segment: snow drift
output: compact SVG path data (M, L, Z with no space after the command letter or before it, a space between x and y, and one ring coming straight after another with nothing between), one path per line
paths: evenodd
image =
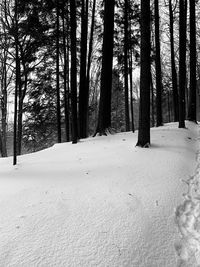
M194 171L196 163L195 158L198 130L198 126L191 123L187 123L188 129L178 129L176 122L152 130L152 146L148 149L142 149L135 146L137 139L137 133L123 133L105 137L90 138L73 145L68 143L60 144L43 151L19 157L19 162L16 167L12 167L12 158L0 159L0 266L13 267L55 266L76 267L104 266L117 267L174 267L178 263L174 243L180 240L180 235L175 221L174 208L182 203L182 195L188 187L181 180L186 180Z

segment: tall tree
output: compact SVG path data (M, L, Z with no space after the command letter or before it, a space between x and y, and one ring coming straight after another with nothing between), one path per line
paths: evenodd
M178 96L178 89L177 78L177 74L175 60L174 40L174 18L172 5L172 1L170 0L169 1L169 7L170 25L170 40L171 58L171 71L172 79L173 97L174 117L174 121L178 121L179 117L179 113Z
M151 101L150 99L151 105L151 124L153 128L155 125L155 114L154 101L155 103L154 98L155 98L154 95L154 88L153 83L152 72L151 70L150 79L150 83L151 97Z
M113 53L113 44L114 22L114 14L115 0L104 0L104 30L103 37L102 60L101 81L100 94L99 111L98 118L98 122L95 134L99 133L101 135L105 135L111 126L111 101L112 79L112 75Z
M63 49L64 71L63 69L64 95L64 102L65 122L65 129L66 141L69 142L70 138L70 133L69 110L69 39L68 35L69 29L69 24L68 5L68 0L67 3L67 19L65 19L65 0L63 0L62 11L62 25ZM67 23L67 28L66 26ZM66 32L67 29L67 34ZM67 38L67 42L66 40Z
M59 0L56 0L56 85L57 103L57 137L58 143L61 143L61 118L60 101L60 83L59 79L60 75L59 64L59 54L60 50L59 48L60 28L59 30L60 26L59 20L60 18L60 9Z
M1 72L1 82L0 101L0 115L1 113L0 132L1 140L0 151L2 155L2 157L7 157L7 139L6 141L7 133L7 100L8 96L7 89L7 53L4 49L3 54L3 60L1 66L2 67Z
M28 2L24 1L18 0L18 42L19 64L18 89L18 125L17 129L18 141L18 145L17 149L19 154L21 154L21 148L23 131L22 130L23 123L24 101L27 91L30 80L31 80L30 75L33 71L35 67L38 63L36 54L39 52L39 48L44 47L46 40L44 33L48 29L47 25L44 25L43 18L43 12L41 12L41 6L43 6L42 2L32 0ZM9 20L6 21L8 25L10 35L15 38L15 30L12 17L12 13L9 12Z
M90 36L88 52L87 65L86 85L85 95L86 94L87 96L87 101L86 105L87 105L86 111L87 109L86 120L87 118L86 125L87 129L88 129L88 125L89 123L88 119L89 115L88 108L89 104L89 100L90 84L90 72L92 60L92 56L94 37L95 20L96 8L96 0L93 0L92 15L91 21Z
M133 77L132 73L133 69L132 68L133 63L132 56L132 52L130 48L129 68L129 72L130 84L130 93L131 109L131 126L132 132L135 132L134 114L134 110L133 103L134 99L133 94Z
M196 122L197 118L196 120L196 60L197 62L196 55L196 19L195 4L195 0L190 0L190 80L189 99L188 120Z
M128 29L128 11L129 5L128 0L125 0L124 3L124 76L125 94L125 117L126 127L126 131L130 131L130 126L129 109L129 93L128 76L128 52L129 46Z
M88 98L89 96L86 81L87 83L86 78L87 54L87 46L88 26L88 0L82 0L81 21L81 49L80 70L80 78L79 99L79 134L80 138L86 138L87 136L87 118L88 110L87 112L88 106Z
M76 63L77 57L77 53L76 34L77 23L76 20L76 4L74 0L70 0L70 22L71 30L70 28L71 46L71 76L70 74L71 80L71 98L72 118L72 144L76 144L78 140L78 134L77 115L77 61Z
M151 45L150 38L150 0L141 0L141 57L140 80L140 103L139 122L138 141L136 145L142 147L148 147L150 144L150 73L151 69L150 56Z
M20 68L19 55L18 36L18 0L15 0L15 11L14 9L15 15L15 21L14 19L15 27L15 65L16 63L15 72L16 72L15 79L15 90L14 107L14 126L13 145L13 165L16 165L17 163L17 114L18 96L18 89L20 74Z
M8 91L8 87L10 83L12 80L13 71L11 69L11 65L9 62L9 54L11 39L8 34L6 25L5 21L7 18L7 4L4 0L1 4L1 13L0 40L1 38L0 47L0 119L0 152L2 156L3 157L7 157L7 113Z
M87 88L89 88L90 73L91 63L92 54L93 48L93 43L94 39L93 41L94 32L95 22L96 6L96 0L93 0L92 15L91 23L90 34L89 47L88 51L87 68Z
M160 47L160 26L159 7L158 0L155 0L155 41L156 55L155 59L156 69L156 116L156 124L157 126L161 126L163 124L162 113L162 73L161 66Z
M187 13L187 0L180 0L179 3L179 128L185 128L185 96L186 78L186 33Z

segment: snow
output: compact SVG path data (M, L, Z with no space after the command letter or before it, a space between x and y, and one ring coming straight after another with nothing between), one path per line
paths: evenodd
M176 214L176 221L180 231L182 238L175 245L177 252L180 257L178 264L178 266L190 266L194 267L196 266L200 266L200 150L197 150L196 157L197 165L193 176L190 177L186 182L188 186L188 190L184 195L184 200L182 204L177 207Z
M171 123L151 130L151 148L143 149L135 146L137 139L137 133L123 133L102 137L98 137L81 140L76 146L69 143L58 144L48 149L36 153L20 156L18 166L12 167L12 158L0 159L0 266L33 267L37 266L76 267L104 266L113 267L166 267L185 266L191 259L188 251L193 251L191 247L199 248L199 227L194 234L194 221L200 218L199 209L199 199L195 202L196 193L189 202L185 202L186 195L190 196L187 189L189 182L185 183L181 180L187 181L190 176L194 174L192 181L197 181L197 162L199 126L192 123L187 122L187 129L178 129L177 123ZM183 217L187 222L187 226L183 226ZM188 241L188 236L193 241L192 245Z

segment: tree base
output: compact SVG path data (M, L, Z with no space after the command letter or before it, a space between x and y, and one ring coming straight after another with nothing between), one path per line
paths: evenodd
M138 141L136 145L137 146L144 148L150 148L150 143L148 142L144 144L143 143Z
M95 137L97 135L102 136L106 136L110 134L114 134L116 132L110 127L106 128L101 130L98 129L98 127L94 135L92 136Z

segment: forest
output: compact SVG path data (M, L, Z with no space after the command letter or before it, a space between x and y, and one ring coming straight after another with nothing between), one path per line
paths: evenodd
M199 128L200 112L200 63L199 59L200 39L200 2L194 0L30 0L0 0L0 221L0 267L28 267L42 266L47 267L157 267L200 267L200 132Z
M198 113L197 105L199 96L199 79L200 71L198 58L199 50L199 2L192 0L135 1L125 0L81 0L77 1L47 0L43 1L37 0L24 1L20 0L1 0L0 5L1 18L0 23L0 126L0 152L2 157L13 155L13 163L16 164L18 155L43 149L49 147L55 143L68 142L75 144L81 139L91 136L112 134L116 132L133 131L138 130L138 146L145 147L150 146L150 127L161 126L167 122L179 122L179 128L185 128L185 119L196 122Z

